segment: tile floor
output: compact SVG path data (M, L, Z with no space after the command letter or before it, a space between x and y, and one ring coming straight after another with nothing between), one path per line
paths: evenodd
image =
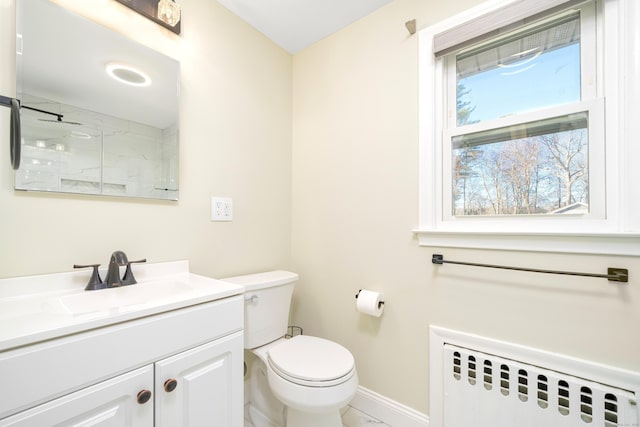
M342 421L344 427L369 427L373 426L380 427L392 427L378 420L363 413L354 408L347 406L342 411ZM250 421L245 417L245 423L244 427L253 427Z
M352 407L348 406L342 416L343 427L363 427L367 426L386 427L392 427L380 421Z

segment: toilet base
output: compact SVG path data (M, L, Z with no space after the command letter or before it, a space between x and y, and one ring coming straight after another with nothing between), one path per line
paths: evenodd
M343 426L339 410L317 413L302 412L290 407L287 407L287 412L286 427L341 427Z

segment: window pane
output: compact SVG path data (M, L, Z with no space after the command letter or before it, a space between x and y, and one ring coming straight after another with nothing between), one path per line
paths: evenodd
M588 113L584 112L529 123L452 137L452 214L457 216L588 213Z
M579 11L569 15L510 34L502 36L480 46L456 55L456 98L457 126L489 120L521 112L577 101L581 100L580 87L580 20Z

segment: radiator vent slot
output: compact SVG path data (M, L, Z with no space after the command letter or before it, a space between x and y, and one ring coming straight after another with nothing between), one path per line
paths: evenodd
M569 415L570 411L569 406L569 396L570 398L569 384L563 380L558 381L558 411L563 415Z
M453 366L452 364L453 372L453 376L454 374L455 379L460 380L461 376L461 364L460 353L458 352L454 352L453 357Z
M474 356L468 356L468 380L471 385L475 385L476 383L476 360Z
M528 384L527 371L523 369L518 369L518 397L522 402L526 402L528 399Z
M592 392L590 388L582 386L581 389L580 405L581 419L586 423L591 423L593 420L592 396Z
M618 426L618 410L617 399L615 395L609 393L605 395L605 420L606 420L605 424L607 427L612 426Z
M510 389L509 384L510 375L509 366L505 364L501 364L500 371L500 388L501 392L504 396L508 396L509 394Z
M492 378L492 370L491 361L485 359L484 364L483 376L484 382L484 388L491 391L493 379Z
M537 392L538 402L539 407L544 409L548 407L548 381L546 375L538 374Z
M545 368L449 344L444 344L444 372L449 372L444 379L444 427L467 427L475 425L498 427L527 427L554 426L581 427L640 427L636 395L630 391Z

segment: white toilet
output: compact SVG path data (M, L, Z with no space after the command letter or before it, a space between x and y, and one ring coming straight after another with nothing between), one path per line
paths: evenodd
M290 304L294 286L298 278L297 274L285 271L274 271L228 278L222 280L245 286L245 322L244 337L245 349L250 350L255 357L250 371L254 378L250 382L250 405L256 406L259 417L266 419L265 425L279 425L282 419L286 419L286 427L341 427L340 408L344 407L355 395L358 384L358 378L353 356L346 348L330 340L304 335L298 335L288 339L283 338L287 331ZM283 418L277 406L279 402L287 408ZM266 381L260 379L260 373L264 374L266 370Z

